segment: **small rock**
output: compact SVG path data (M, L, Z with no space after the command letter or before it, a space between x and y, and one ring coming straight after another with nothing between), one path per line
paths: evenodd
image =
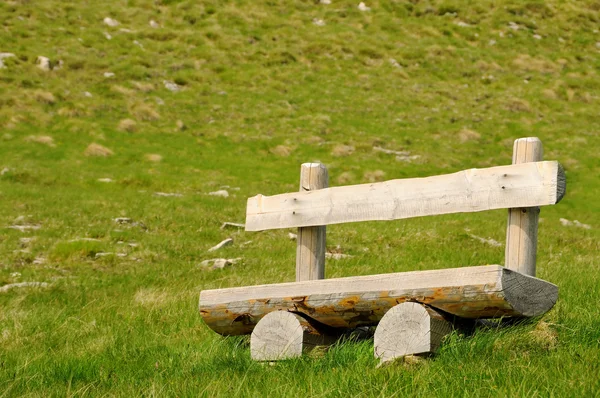
M537 40L541 40L542 38L543 37L538 34L535 34L534 33L533 38Z
M173 82L165 80L164 79L163 83L165 87L166 88L171 91L173 92L177 92L181 90L181 87L177 84Z
M35 287L44 288L48 286L48 283L42 282L22 282L18 283L8 284L0 287L0 292L7 292L15 288L30 287Z
M32 263L35 265L41 265L46 263L46 258L39 256L35 258Z
M183 131L187 129L187 127L183 121L179 120L177 120L176 123L176 127L178 131Z
M207 195L222 197L226 198L230 196L229 195L228 191L224 190L219 190L217 191L211 192Z
M150 27L155 28L159 28L160 26L156 21L152 20L150 20L149 23Z
M83 237L85 238L77 238L67 241L71 243L83 241L98 242L100 242L100 239L94 238L89 238Z
M291 240L297 240L297 234L293 233L289 232L291 233L288 233L288 238Z
M490 41L489 39L488 45L493 46L497 43L496 40L492 39Z
M3 60L8 58L13 57L16 55L12 53L0 53L0 69L2 69L6 67L3 61Z
M112 72L104 72L103 75L105 78L110 78L115 76L116 75Z
M366 5L364 2L360 2L358 6L358 8L359 10L364 12L369 11L372 9Z
M95 254L95 258L100 258L110 256L115 254L112 252L99 252Z
M325 26L326 24L324 20L316 18L314 18L312 22L313 22L314 25L319 26Z
M134 221L130 218L126 217L117 217L119 218L115 218L114 221L115 222L118 224L130 224Z
M320 0L320 4L328 5L331 4L331 0Z
M477 240L482 243L487 244L494 247L499 247L503 245L499 242L491 238L483 238L475 235L469 234L469 238L470 237L473 239Z
M410 152L406 151L399 151L387 149L378 146L374 146L373 149L374 151L389 154L400 156L406 156L410 155Z
M349 258L350 258L354 257L351 255L340 253L331 253L327 252L325 255L326 258L331 259L337 260Z
M590 229L592 228L591 225L586 224L582 223L577 220L571 221L567 219L561 218L559 220L563 226L574 226L585 229Z
M7 228L19 230L21 232L23 232L33 230L38 230L42 227L39 225L12 225Z
M119 22L116 20L109 17L107 17L103 19L104 24L105 24L111 27L115 27L119 25Z
M7 174L10 170L11 169L4 167L6 168L3 168L0 172L0 176L3 175Z
M85 97L92 98L93 96L90 92L86 91L83 94Z
M413 161L414 160L418 159L422 156L418 155L399 155L395 157L396 161L400 161L409 163Z
M113 151L101 145L94 143L92 143L85 149L84 154L86 156L103 157L107 157L113 155L114 153Z
M109 33L105 32L104 31L104 35L107 40L111 40L112 38L112 37Z
M100 178L96 181L100 182L107 183L111 183L114 181L110 178Z
M228 222L224 222L221 226L220 229L224 229L229 227L236 228L245 228L245 224L241 223Z
M19 278L21 277L21 273L17 272L14 272L10 274L10 277L13 278Z
M469 24L462 21L459 21L455 22L455 26L456 25L460 27L471 27L471 25L469 25Z
M163 101L160 97L154 97L155 102L160 106L165 105L164 99Z
M183 197L183 195L179 193L173 193L159 192L155 192L154 195L164 197Z
M392 66L398 68L402 68L402 67L398 62L396 59L392 58L391 57L388 61Z
M224 247L229 246L233 244L233 239L231 238L227 238L218 244L209 249L208 252L212 252L220 249Z
M136 33L133 30L125 28L120 28L119 31L125 33Z
M140 46L140 49L144 50L144 47L139 41L135 40L134 39L133 44L138 46L139 48Z
M206 267L210 267L211 270L222 269L228 266L235 264L243 259L241 258L227 259L221 258L217 258L215 259L211 259L202 261L199 266Z
M49 71L51 70L50 59L46 57L42 56L38 56L36 60L37 67L45 71Z

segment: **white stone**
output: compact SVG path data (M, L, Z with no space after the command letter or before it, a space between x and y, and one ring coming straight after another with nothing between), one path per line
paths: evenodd
M173 92L177 92L181 90L181 87L175 83L170 81L164 80L163 83L165 87L166 88L171 91Z
M320 4L328 5L331 4L331 0L320 0Z
M112 38L112 37L109 33L105 32L104 31L104 35L107 40L111 40Z
M115 76L116 75L112 72L104 72L103 76L106 78L110 78Z
M0 175L4 175L10 171L10 169L5 167L6 168L4 168L0 171Z
M119 217L114 219L114 221L118 224L127 224L132 223L133 220L131 218L125 217Z
M152 20L151 21L150 19L149 24L152 28L159 28L160 26L156 21Z
M533 38L537 40L541 40L542 38L543 37L538 34L535 34L534 33Z
M367 5L363 2L360 2L358 6L358 8L359 10L364 12L366 11L370 11L371 9L370 7L366 6Z
M39 68L46 71L50 71L51 69L50 63L50 59L46 57L42 56L38 56L36 60L36 63L38 67Z
M183 197L183 195L179 193L173 193L159 192L155 192L154 195L164 197Z
M206 267L210 267L211 270L222 269L228 266L235 264L243 259L241 258L226 259L224 258L214 258L216 259L211 259L202 261L199 266Z
M224 229L229 227L236 228L245 228L245 224L241 223L228 222L224 222L221 226L220 229Z
M15 288L30 287L38 287L43 288L48 286L48 283L42 282L22 282L18 283L8 284L0 287L0 292L7 292Z
M7 58L13 57L16 56L12 53L0 53L0 69L4 68L6 67L3 62L3 60Z
M228 191L224 190L220 190L212 192L211 191L208 195L221 197L225 197L225 198L229 197L229 195Z
M288 236L290 240L297 240L297 234L293 233L289 232L291 233L288 233Z
M208 252L212 252L220 249L224 247L229 246L233 244L233 240L232 238L228 238L222 241L218 244L209 249Z
M325 26L326 24L324 20L316 18L314 18L312 22L313 22L314 25L319 26Z
M106 183L110 183L114 181L110 178L100 178L96 181Z
M456 24L456 25L460 27L471 27L471 25L469 25L469 24L462 21L458 21L454 23Z
M351 255L340 253L329 253L329 252L325 254L325 257L329 259L337 260L350 258L354 257Z
M86 91L83 93L84 96L90 98L94 96L90 93L91 92Z
M104 18L103 22L107 25L111 27L115 27L119 25L119 22L116 20L109 17L105 17L107 18Z

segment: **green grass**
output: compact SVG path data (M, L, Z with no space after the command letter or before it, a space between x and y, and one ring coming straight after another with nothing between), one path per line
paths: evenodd
M21 288L0 294L0 396L443 396L594 396L600 394L600 293L598 171L600 163L598 4L594 1L369 1L370 12L358 11L358 2L332 0L329 6L313 1L103 1L89 2L40 0L0 2L0 52L12 52L0 74L0 285L26 281L48 282L48 288ZM513 139L538 135L545 145L545 159L556 159L566 166L568 193L560 205L541 209L537 275L560 286L560 298L554 309L539 319L502 329L452 333L436 356L417 364L376 368L371 342L344 342L323 354L266 366L250 361L248 339L219 337L204 325L197 311L198 293L203 289L294 280L295 243L287 239L287 230L253 233L219 228L223 221L243 222L247 196L296 191L300 163L319 160L329 167L331 185L362 183L377 175L387 179L423 176L510 163ZM328 245L355 257L327 263L328 277L503 263L503 249L472 240L471 234L504 242L505 210L381 223L362 223L328 227ZM211 256L206 250L228 236L236 242L217 256L243 258L242 264L210 273L197 265ZM421 156L410 162L395 161L394 156L372 151L376 145ZM85 156L86 148L94 142L113 151L111 157ZM34 64L40 54L63 68L44 72ZM560 217L589 224L591 230L561 224ZM231 196L223 199L206 194L227 185ZM178 83L180 92L166 90L164 80ZM18 224L40 227L22 232L8 227ZM101 22L107 16L121 23L113 28ZM116 224L116 217L131 217L133 224ZM350 155L338 150L339 144L354 147ZM180 197L155 196L155 192L180 193ZM148 154L159 154L163 160L151 161Z

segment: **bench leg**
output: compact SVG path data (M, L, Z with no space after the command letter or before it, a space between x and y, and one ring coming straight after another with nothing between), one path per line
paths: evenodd
M393 307L383 316L376 329L374 336L374 351L375 357L380 359L382 363L409 355L431 353L436 351L443 337L452 331L452 325L445 320L440 313L431 308L415 302L404 302Z
M325 334L320 331L305 319L297 314L285 311L275 311L266 315L258 322L251 335L250 347L252 360L261 361L273 361L294 358L298 357L318 346L326 346L336 342L336 337Z

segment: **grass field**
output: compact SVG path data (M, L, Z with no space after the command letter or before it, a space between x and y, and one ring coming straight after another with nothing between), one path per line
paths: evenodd
M358 10L358 1L284 1L280 0L32 1L0 1L0 54L4 52L0 77L0 397L29 396L367 396L568 396L587 397L600 395L600 213L598 172L600 163L600 3L591 0L369 1L367 11ZM499 330L478 329L471 335L454 331L435 357L418 363L376 368L371 342L345 342L324 353L268 366L251 362L247 338L221 338L204 325L197 311L198 293L203 289L294 280L295 244L284 230L255 233L219 228L224 221L244 222L246 197L297 190L300 163L319 160L329 167L331 186L430 175L510 163L514 138L539 136L545 146L545 159L561 161L568 176L567 196L559 205L541 209L537 275L560 286L558 305L540 319ZM354 257L327 263L327 277L503 263L506 210L378 223L348 224L328 227L328 245ZM243 259L234 266L211 272L198 265L215 255L206 250L229 236L235 241L216 256ZM410 152L408 159L372 150L374 146ZM44 282L44 286L1 288L20 282ZM49 58L48 71L35 64L39 55ZM495 239L501 246L488 245L472 236ZM230 193L227 198L208 194L223 189ZM104 23L105 17L119 22L115 27Z

